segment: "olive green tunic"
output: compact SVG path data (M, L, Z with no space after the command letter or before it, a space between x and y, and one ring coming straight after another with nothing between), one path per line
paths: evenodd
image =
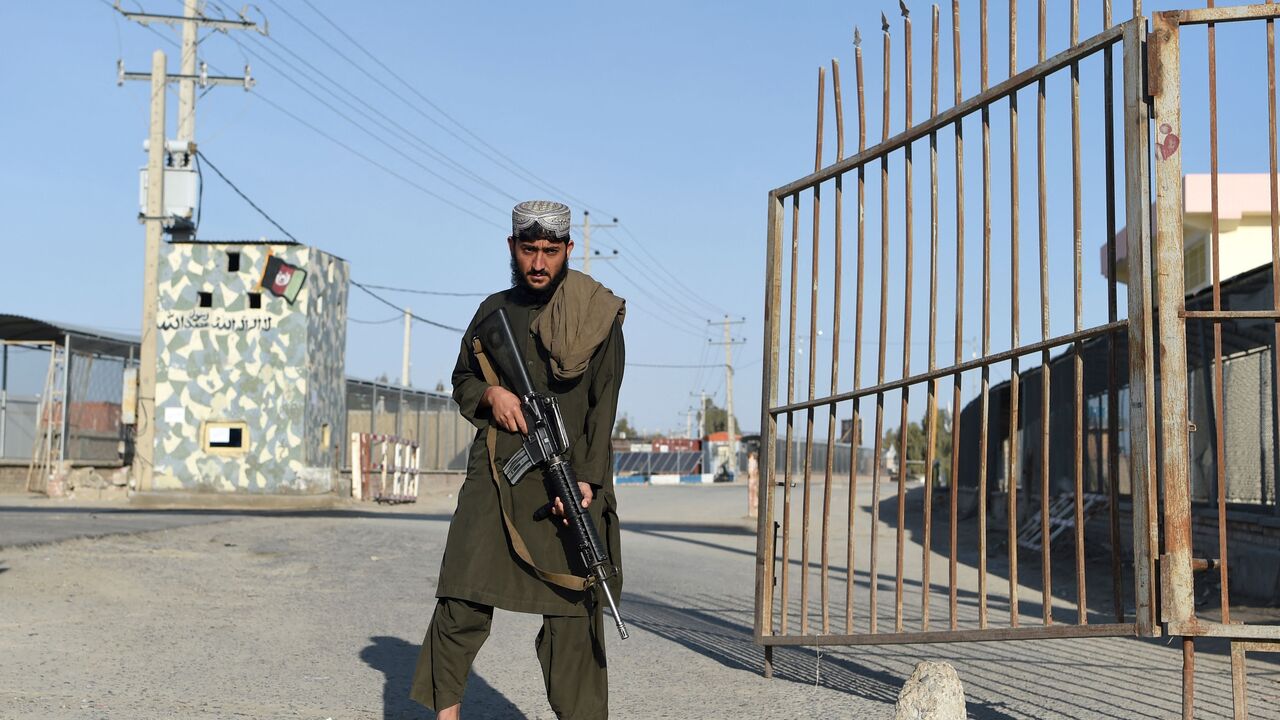
M515 555L508 540L489 463L486 436L491 420L488 410L479 408L480 399L488 384L470 347L477 323L499 307L505 308L517 339L524 339L523 353L534 388L557 398L570 439L570 460L580 481L592 484L596 497L588 509L614 566L622 566L610 439L624 367L624 343L620 324L615 320L611 333L596 351L585 374L571 381L558 381L550 376L549 354L528 328L545 306L518 287L488 296L467 328L453 375L453 395L462 415L479 428L470 449L467 474L450 527L436 596L462 599L511 611L566 616L585 616L587 593L567 590L543 581ZM512 520L539 568L548 572L586 574L563 526L551 520L533 521L533 513L548 502L549 494L539 469L529 471L514 488L500 476L501 492L508 497ZM498 430L495 462L499 470L521 448L521 435ZM609 584L616 597L620 597L621 573Z

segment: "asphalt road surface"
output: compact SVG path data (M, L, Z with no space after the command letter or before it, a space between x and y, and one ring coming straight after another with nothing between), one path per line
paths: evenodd
M67 502L0 499L0 718L433 718L406 697L416 655L433 607L438 568L453 500L446 497L392 509L261 514L241 511L137 512L115 504L80 507ZM971 718L1178 718L1182 659L1176 646L1124 638L848 648L777 650L775 679L762 678L763 650L751 642L755 541L754 524L745 518L745 488L739 486L619 487L627 577L621 609L633 635L626 642L609 637L612 718L891 718L899 687L920 659L947 660L955 665L965 685ZM492 635L478 657L463 704L466 718L551 718L532 644L540 619L498 611ZM1228 658L1220 650L1197 654L1197 717L1231 717ZM1251 663L1251 717L1280 717L1280 673L1275 665Z

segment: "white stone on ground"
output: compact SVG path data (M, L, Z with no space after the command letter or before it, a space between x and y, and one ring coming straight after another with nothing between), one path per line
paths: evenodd
M904 684L896 704L895 720L964 720L967 715L963 689L957 671L947 662L924 661L917 664L911 676Z

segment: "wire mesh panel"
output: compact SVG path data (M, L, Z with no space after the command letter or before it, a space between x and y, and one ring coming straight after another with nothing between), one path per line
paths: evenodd
M896 27L883 17L879 79L864 77L861 32L855 33L857 151L846 156L840 65L831 61L832 113L827 111L827 69L819 68L814 173L770 192L765 317L766 328L758 546L756 640L771 646L978 640L1153 633L1151 428L1154 423L1146 105L1142 69L1146 22L1140 17L1114 25L1106 3L1099 32L1081 40L1078 2L1035 4L1034 64L1024 68L1015 3L996 43L985 0L965 7L953 0L947 30L935 6L927 42L916 45L908 6ZM1121 569L1120 467L1128 470L1134 529L1134 574ZM850 444L870 446L869 464L850 474L837 453L837 421L854 429ZM961 16L977 24L977 54L961 50ZM1045 539L1036 552L1019 553L1018 533L1031 526ZM1100 257L1101 276L1086 272L1086 237ZM868 148L868 104L873 106L881 142ZM912 65L921 56L930 62L918 83ZM1127 386L1133 409L1120 412L1121 386ZM1007 75L993 80L989 65L1007 62ZM1100 496L1103 522L1086 523ZM929 113L920 121L915 107L926 97ZM949 93L954 104L941 111L939 96ZM882 96L870 103L868 86L875 83ZM962 89L976 74L978 92Z
M39 406L50 364L50 345L30 345L7 343L0 346L0 430L0 459L28 461L32 458L33 449L36 442Z
M78 464L104 464L117 463L127 459L126 426L122 424L122 409L125 369L137 363L127 357L76 351L73 339L68 373L65 459Z

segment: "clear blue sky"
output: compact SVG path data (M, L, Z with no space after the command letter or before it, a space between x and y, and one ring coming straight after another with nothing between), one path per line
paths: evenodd
M815 73L834 56L842 61L849 150L855 145L852 27L861 25L866 57L870 141L880 137L880 11L894 22L893 131L901 128L901 26L896 2L716 3L346 3L294 0L264 1L271 37L209 33L201 44L202 59L226 74L252 63L257 89L216 88L200 99L196 137L203 152L298 239L348 259L360 282L451 292L486 293L506 286L505 228L514 199L549 197L591 209L594 223L617 217L624 229L593 232L594 247L623 259L593 264L593 274L628 300L628 373L620 407L643 429L683 431L691 394L703 389L724 403L723 368L660 369L639 364L707 365L722 362L721 330L706 323L727 313L747 319L733 333L749 342L735 348L737 414L746 430L759 426L766 192L812 170ZM6 97L0 170L0 238L7 271L0 287L0 311L136 333L140 314L143 232L137 221L137 181L147 120L146 84L115 85L115 61L145 72L153 49L164 49L177 70L176 31L159 25L154 32L123 20L104 0L52 0L0 6L9 37L0 49L0 83ZM1223 105L1223 170L1266 171L1262 25L1220 31ZM1051 184L1053 332L1070 329L1070 242L1065 80L1050 83ZM1021 100L1023 341L1039 339L1035 201L1035 93L1023 91ZM207 172L200 238L213 240L282 236ZM927 322L928 146L916 145L916 256L912 371L923 370ZM363 377L399 375L401 325L351 323L347 372ZM427 388L448 380L459 336L418 324L413 337L413 383ZM1098 272L1101 202L1095 180L1085 207L1086 323L1105 316L1105 287ZM384 294L421 315L449 325L465 325L479 299ZM915 119L928 116L928 4L915 2ZM978 246L979 129L966 123L970 252ZM977 1L963 3L965 96L977 90ZM997 180L994 264L1004 269L1007 295L1008 180ZM1005 3L992 1L992 82L1003 79L1007 62ZM1097 62L1086 66L1086 142L1098 142L1101 77ZM950 132L941 134L943 243L951 236ZM1020 3L1020 67L1035 60L1035 5ZM889 377L901 370L902 310L900 298L890 305ZM349 315L360 321L389 320L395 312L354 290ZM892 161L891 232L901 246L901 152ZM536 181L508 170L475 151L476 136L534 173ZM878 243L878 167L868 173L868 247ZM1049 54L1066 44L1066 2L1052 1ZM994 162L1007 164L1007 110L993 111ZM939 356L952 354L951 300L939 301ZM329 93L376 108L378 121L407 129L408 140L366 119ZM869 308L864 379L874 380L876 314ZM953 297L954 253L942 252L940 296ZM402 86L325 20L325 15L413 87ZM1084 38L1100 29L1100 2L1089 2L1081 20ZM950 78L950 7L943 14L943 78ZM402 176L396 178L302 124L298 118ZM978 255L968 255L968 302L977 302ZM147 12L180 13L180 0L144 0ZM1203 151L1186 139L1188 171L1205 170ZM845 279L845 339L852 339L852 281ZM868 255L868 298L877 297L878 254ZM315 36L311 30L409 101L394 96ZM1008 344L1007 309L1000 308L993 346ZM852 178L846 187L846 244L853 242ZM819 393L829 381L829 348L819 353ZM850 384L852 344L842 348L842 386ZM318 102L296 82L359 122L366 132ZM830 332L830 299L819 315L825 341ZM1188 66L1188 86L1203 87L1203 71ZM831 204L826 200L823 240L830 248ZM828 115L827 163L834 158L833 120ZM901 278L901 255L892 254L890 278ZM1203 41L1183 42L1202 64ZM1098 156L1086 150L1086 170L1097 172ZM940 105L950 106L951 86L945 81ZM445 120L419 93L461 123ZM831 288L829 266L823 276L824 299ZM1117 2L1117 20L1127 17L1127 3ZM1188 111L1187 138L1199 121ZM964 334L977 341L976 317ZM427 143L450 160L426 155ZM171 133L177 93L170 94ZM1148 2L1147 11L1176 5Z

